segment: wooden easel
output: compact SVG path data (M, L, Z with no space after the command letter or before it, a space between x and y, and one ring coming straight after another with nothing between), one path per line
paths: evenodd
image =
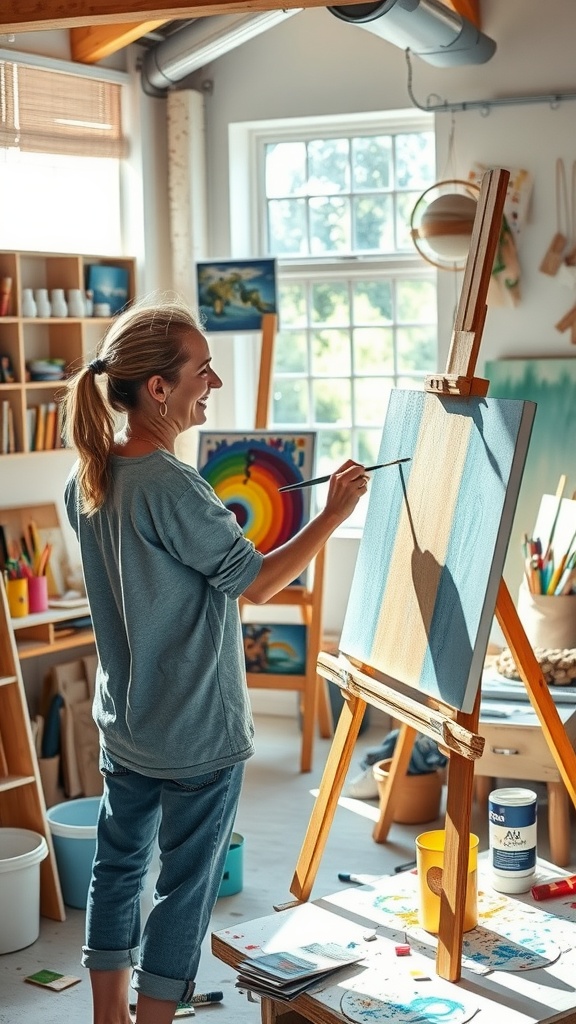
M254 688L301 692L302 726L302 736L300 770L305 773L311 770L315 725L317 718L320 734L324 739L333 735L333 726L326 681L317 672L317 658L321 647L325 553L323 548L315 558L313 566L313 579L310 586L293 586L286 588L269 601L267 605L297 606L300 610L302 621L307 626L307 650L305 671L303 675L291 675L247 673L248 687ZM277 318L275 314L264 314L262 318L262 341L255 421L255 429L267 429ZM241 598L240 609L250 603Z
M446 818L446 839L436 971L444 980L457 981L460 977L468 851L475 760L483 754L484 739L478 734L480 699L480 680L473 710L469 715L420 694L409 696L379 682L377 696L372 685L375 675L371 667L321 653L317 664L322 675L340 685L346 699L334 737L317 798L290 888L299 903L308 900L352 756L367 702L383 709L402 723L391 768L391 778L378 826L381 839L386 834L393 815L396 790L394 780L406 770L417 730L430 737L450 753ZM486 296L498 240L509 173L500 169L484 175L458 310L445 374L429 377L425 390L441 395L486 396L490 382L474 376L486 311ZM569 742L537 660L528 641L507 588L502 579L497 596L496 614L567 790L576 807L576 755Z

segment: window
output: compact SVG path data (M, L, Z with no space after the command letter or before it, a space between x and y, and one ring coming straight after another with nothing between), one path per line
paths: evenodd
M67 251L122 252L120 199L121 163L127 149L121 126L121 87L119 83L43 67L29 66L19 61L1 61L0 66L0 218L3 248Z
M410 213L420 193L435 181L435 148L431 120L411 121L406 114L385 122L351 124L345 131L329 126L304 130L293 123L284 133L281 128L259 135L260 176L261 250L278 260L280 327L275 350L272 421L277 427L316 429L318 436L317 473L328 473L350 456L368 464L376 462L389 391L396 387L421 387L425 375L437 368L436 276L417 254L409 236ZM362 509L353 525L359 525Z

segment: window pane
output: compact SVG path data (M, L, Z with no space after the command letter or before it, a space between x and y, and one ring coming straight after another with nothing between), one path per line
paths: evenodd
M304 142L296 141L266 145L266 194L270 197L278 197L305 193L306 171L306 147Z
M435 172L435 145L433 132L412 132L414 133L399 134L395 136L396 158L396 186L401 189L417 189L421 191L433 184Z
M393 201L391 196L379 195L358 197L353 200L354 231L353 242L353 250L391 252L395 249L393 209Z
M350 190L349 143L349 139L326 139L311 141L308 148L309 172L308 190L310 195L326 195Z
M432 327L413 327L411 328L399 328L397 334L398 360L398 368L401 373L416 370L431 372L435 367L436 345L436 329Z
M320 429L317 434L317 444L316 473L321 476L332 473L350 457L352 452L351 433L349 429L340 430ZM314 496L316 508L323 508L326 502L329 484L325 483L314 488Z
M364 465L373 465L377 463L382 430L381 429L361 429L356 432L356 438L357 450L356 459Z
M354 382L355 414L355 421L361 425L377 425L382 427L390 393L394 382L388 378L371 378L357 378Z
M328 423L350 426L351 421L351 380L332 379L320 379L312 381L313 407L313 419L317 424Z
M425 380L425 374L418 377L414 376L414 377L403 376L398 378L397 387L404 389L422 391Z
M107 253L113 255L122 253L121 217L120 161L112 158L106 159L20 152L16 149L0 149L0 220L3 248L26 249L46 251ZM86 202L89 196L98 197L98 201Z
M308 389L306 380L291 380L274 378L273 407L273 423L302 425L309 423Z
M350 347L350 340L348 331L330 330L324 330L312 333L312 374L319 375L335 374L349 377L351 370Z
M311 294L312 322L330 325L348 325L350 321L349 291L347 283L333 282L320 282L312 285Z
M396 243L399 250L414 252L415 248L411 235L411 219L412 213L421 192L409 192L407 193L398 193L396 197Z
M274 368L277 373L304 373L308 370L307 359L307 337L306 332L288 331L279 333L276 339L274 361Z
M304 283L298 282L284 282L280 281L278 284L278 294L281 322L283 326L306 326L307 318L306 287Z
M330 252L349 252L351 245L350 214L350 204L348 199L334 197L311 199L309 207L310 223L310 248L312 256Z
M394 374L394 351L393 347L394 335L392 329L380 328L356 328L353 333L354 367L356 373L369 372L387 373Z
M270 255L294 254L306 255L308 251L308 233L306 217L306 200L289 200L272 200L268 206L269 245Z
M391 323L393 318L393 309L392 288L390 280L374 280L363 282L356 282L353 287L353 312L354 322L364 324Z
M436 305L436 290L432 281L418 280L400 280L397 285L397 319L401 322L436 323L437 316Z
M380 190L389 188L392 180L392 146L390 136L355 137L352 141L353 184L354 190Z

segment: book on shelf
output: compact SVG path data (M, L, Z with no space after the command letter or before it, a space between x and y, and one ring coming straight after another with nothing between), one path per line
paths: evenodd
M2 402L1 414L1 431L0 435L1 441L1 446L0 450L2 454L12 454L15 450L15 443L14 420L13 410L9 400L5 398Z
M236 986L278 1000L290 1001L313 985L322 978L352 964L360 962L367 955L357 945L355 949L345 947L333 942L313 942L307 945L290 950L265 954L243 960L238 965L239 972Z

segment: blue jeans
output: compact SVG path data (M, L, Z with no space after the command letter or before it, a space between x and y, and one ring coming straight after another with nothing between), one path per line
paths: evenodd
M191 998L203 941L220 886L231 837L244 774L244 763L185 779L172 780L152 778L130 771L102 752L101 767L104 777L104 790L99 810L96 850L87 904L86 939L81 963L92 970L116 970L133 967L133 988L152 998L179 1001ZM160 869L153 897L153 906L141 933L140 898L157 835L160 851Z

